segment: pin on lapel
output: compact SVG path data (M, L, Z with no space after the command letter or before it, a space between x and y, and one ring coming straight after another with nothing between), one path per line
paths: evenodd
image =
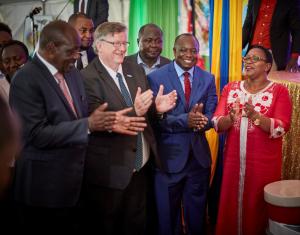
M129 74L126 74L127 77L132 78L133 76Z

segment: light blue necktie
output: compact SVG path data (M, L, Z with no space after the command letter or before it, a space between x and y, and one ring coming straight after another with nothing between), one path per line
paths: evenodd
M135 169L138 171L141 169L143 161L143 146L141 133L139 131L137 138L137 145L135 165ZM121 93L124 99L126 104L128 107L132 107L133 105L130 95L123 81L122 76L120 73L117 73L116 77L117 76L120 88Z

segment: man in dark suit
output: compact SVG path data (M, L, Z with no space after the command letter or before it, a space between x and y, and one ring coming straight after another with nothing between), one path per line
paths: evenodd
M156 142L149 121L148 110L152 103L152 92L148 87L147 81L142 68L129 62L123 62L127 48L127 29L125 25L115 22L106 22L97 27L94 36L94 48L98 55L82 72L89 105L89 113L93 111L98 105L104 102L108 102L108 110L115 111L129 107L135 108L131 115L143 116L146 118L147 126L144 131L135 136L130 137L123 135L106 132L96 132L91 134L87 154L85 176L85 184L83 196L88 213L87 220L88 228L104 235L121 234L128 235L143 234L145 223L146 192L147 188L146 176L149 158L151 152L158 167L161 165L157 155ZM162 86L155 102L155 108L160 112L174 108L176 97L175 90L166 95L162 95L163 90Z
M298 58L300 54L300 0L289 0L291 1L281 0L272 1L268 0L249 0L248 5L247 13L243 27L243 43L242 41L243 49L248 44L252 45L257 44L269 49L270 49L273 55L277 70L284 70L294 72L300 71L298 64Z
M161 56L160 55L162 51L163 41L163 33L161 29L156 25L151 23L143 26L139 30L137 42L139 46L139 52L135 54L126 57L125 60L141 65L144 70L146 75L153 71L170 62L170 60L165 57Z
M114 112L104 112L107 104L97 107L91 115L87 115L87 103L81 75L78 70L73 67L78 56L80 41L76 30L67 23L62 21L54 21L44 27L40 36L40 47L33 60L25 64L15 75L12 80L10 98L10 103L19 116L22 124L23 148L16 165L14 196L20 206L21 220L20 228L24 231L36 234L64 232L68 233L73 232L75 219L74 212L80 195L88 136L89 132L105 130L110 130L123 133L125 128L132 128L131 123L124 128L120 128L125 117Z
M161 115L161 119L158 123L156 130L159 156L163 166L166 172L157 169L155 177L155 189L159 223L159 234L182 234L182 226L181 219L183 215L186 234L203 234L203 230L205 219L206 204L209 182L211 159L209 146L205 136L205 131L211 128L211 124L210 120L214 112L217 102L215 83L214 76L196 66L199 49L199 44L196 38L190 34L181 34L175 39L174 48L175 61L172 62L148 75L148 80L155 95L158 91L159 86L162 84L167 92L174 89L178 92L178 99L176 107L168 112Z
M85 13L87 16L91 17L96 27L100 24L104 22L107 22L108 18L109 7L108 0L75 0L74 3L74 13L81 12L81 13Z
M163 43L163 33L159 26L155 24L151 23L142 26L139 30L138 36L137 43L139 47L139 51L135 54L125 57L125 61L127 61L141 66L143 69L146 75L156 70L162 66L171 62L169 59L160 55L162 51ZM146 234L156 234L157 227L156 216L157 213L155 209L154 190L151 186L153 183L153 174L154 173L150 172L149 177L149 184L147 196L150 200L147 201L147 217Z
M94 26L92 19L83 13L74 13L69 17L68 22L70 24L75 28L79 35L81 40L80 52L80 56L78 60L77 60L75 64L76 68L80 70L86 67L95 57L96 56L92 47L93 40Z

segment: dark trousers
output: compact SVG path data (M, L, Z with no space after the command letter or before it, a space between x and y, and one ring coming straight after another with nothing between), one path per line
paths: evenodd
M79 234L79 225L77 208L48 208L27 206L21 205L17 206L18 215L17 222L17 226L19 227L19 231L25 232L29 234L59 234L63 233L68 234Z
M84 191L83 195L85 210L86 211L85 230L90 234L113 235L142 235L145 231L146 211L147 173L146 169L143 167L140 171L134 173L128 186L123 190L116 189L91 185L86 185Z
M159 234L162 235L182 235L181 234L196 235L204 234L205 221L207 197L209 185L210 167L206 168L202 167L194 157L190 155L189 159L183 170L178 173L164 173L160 171L157 171L155 177L155 190L159 223Z

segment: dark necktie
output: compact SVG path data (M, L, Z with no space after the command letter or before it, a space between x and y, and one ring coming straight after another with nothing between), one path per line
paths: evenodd
M135 168L138 172L141 169L143 161L143 146L141 133L139 131L137 138L137 144L136 149L137 147L136 153ZM124 99L127 106L129 107L133 106L133 104L129 93L123 81L122 76L120 73L117 73L116 77L117 76L120 88L121 93Z
M86 13L84 12L85 8L85 0L82 0L81 2L80 11L82 13Z
M81 53L80 56L77 60L76 65L77 69L79 70L83 69L82 57Z
M187 108L189 105L189 103L191 91L191 86L190 82L189 77L190 76L188 72L184 72L184 83L185 91L184 89L185 94L186 104Z

